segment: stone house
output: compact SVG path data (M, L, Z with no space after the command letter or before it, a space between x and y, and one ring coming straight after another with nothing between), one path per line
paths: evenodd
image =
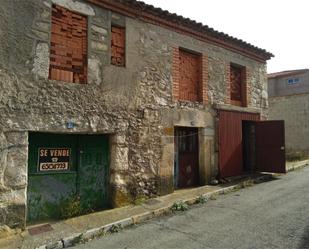
M268 107L266 61L272 57L271 53L191 20L133 0L34 0L20 1L3 1L0 8L0 225L24 228L26 223L53 218L65 217L72 211L77 214L126 205L134 200L172 193L175 189L208 184L212 178L224 178L262 169L251 155L250 141L255 139L252 128L257 121L266 119Z
M309 69L301 69L297 70L291 70L269 74L268 75L269 112L269 119L281 119L285 121L286 147L286 157L288 161L303 160L309 159L309 142L308 138L309 134L309 78Z

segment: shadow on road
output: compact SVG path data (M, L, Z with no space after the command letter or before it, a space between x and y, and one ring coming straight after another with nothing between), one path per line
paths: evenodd
M298 248L303 249L309 249L309 226L307 226L305 230L301 241Z

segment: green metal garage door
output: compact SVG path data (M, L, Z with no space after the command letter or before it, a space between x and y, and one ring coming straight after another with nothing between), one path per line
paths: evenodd
M60 134L30 133L29 138L28 183L28 192L27 219L31 222L41 220L64 218L97 210L107 207L108 203L107 191L108 183L109 150L107 137L103 135L72 135Z

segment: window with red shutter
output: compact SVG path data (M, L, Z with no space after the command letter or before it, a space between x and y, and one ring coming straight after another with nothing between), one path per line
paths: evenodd
M240 106L244 106L245 104L245 91L246 87L245 76L245 67L238 66L234 65L230 65L230 78L231 104Z
M192 101L201 101L202 90L201 89L201 56L196 54L190 53L186 51L180 50L179 53L179 100Z
M111 63L112 65L121 66L125 66L125 28L113 26L111 28Z
M50 49L50 62L49 79L75 83L87 83L87 17L68 10L58 5L53 5L52 10L51 42Z

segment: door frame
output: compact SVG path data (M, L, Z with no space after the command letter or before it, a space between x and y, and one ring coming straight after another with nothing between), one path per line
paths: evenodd
M179 179L180 173L179 175L180 168L180 164L179 153L180 155L179 148L179 138L177 134L178 130L194 130L195 133L196 131L195 138L196 142L195 140L196 145L195 154L197 166L196 169L194 168L196 171L197 176L195 177L197 178L196 183L193 183L190 187L195 186L200 184L200 155L199 146L200 148L199 141L199 132L200 132L198 127L177 126L175 126L174 129L174 179L173 177L174 184L174 188L176 189L185 188L183 187L179 187Z
M242 142L243 154L242 158L243 170L244 173L253 173L257 171L256 160L256 150L255 152L256 146L255 123L258 121L252 121L242 120Z
M110 140L111 134L101 133L64 133L48 132L32 131L28 131L28 141L33 138L32 144L28 143L28 163L27 167L28 171L28 177L26 189L27 199L26 203L25 224L40 221L40 219L36 220L28 220L29 208L29 195L30 179L29 175L40 176L45 176L52 175L56 176L63 175L69 176L74 174L75 182L74 193L75 191L75 196L79 196L79 179L80 175L79 168L81 163L80 160L80 137L85 136L89 136L104 137L107 141L108 147L107 152L107 172L105 172L105 186L106 198L105 203L107 208L110 207L111 202L110 195L110 184L111 176L110 178L111 160L111 145ZM36 140L40 139L44 139L44 136L48 137L53 135L63 137L63 135L72 137L72 141L77 140L71 143L75 146L75 150L74 157L71 153L70 157L72 162L74 162L74 167L70 166L70 172L57 172L35 173L31 173L29 169L29 153L37 153L36 149L42 146ZM55 145L51 145L56 148L60 146ZM36 160L39 160L35 158L36 165L38 163ZM46 148L51 146L47 145ZM71 170L74 168L74 171ZM62 142L58 142L61 144Z

